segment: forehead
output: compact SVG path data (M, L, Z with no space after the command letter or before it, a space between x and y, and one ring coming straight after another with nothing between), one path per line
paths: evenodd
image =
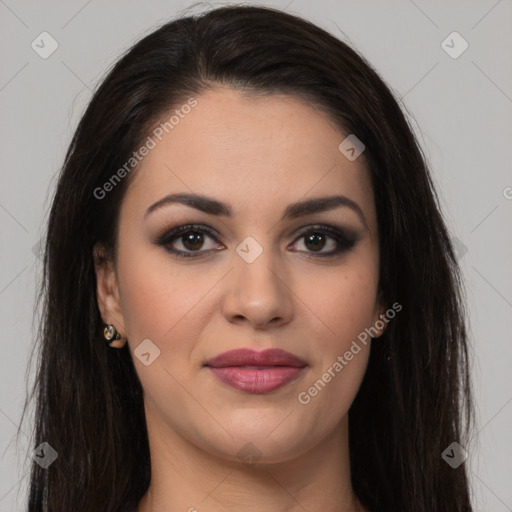
M373 196L368 169L362 156L351 162L337 149L347 135L325 113L295 97L283 95L257 96L231 89L219 88L195 96L196 107L180 110L180 104L162 116L162 124L174 116L160 140L151 134L155 145L143 159L130 184L124 202L129 203L132 209L141 209L168 192L191 192L212 196L233 205L234 215L282 213L283 206L302 198L341 193L360 203L370 221L374 215ZM279 210L273 207L279 203Z

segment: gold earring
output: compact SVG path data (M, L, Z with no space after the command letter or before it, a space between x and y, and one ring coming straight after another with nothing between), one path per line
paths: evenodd
M121 339L120 335L113 324L105 324L104 331L103 330L104 336L105 338L109 345L110 345L115 341Z

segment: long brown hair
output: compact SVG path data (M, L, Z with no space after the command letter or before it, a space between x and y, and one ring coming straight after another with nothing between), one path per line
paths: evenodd
M48 221L40 296L43 314L38 337L38 366L30 399L37 397L33 448L46 441L58 452L58 459L46 469L32 462L28 508L29 512L115 512L134 510L150 484L151 470L141 387L128 348L108 350L101 335L102 322L97 303L92 248L98 240L115 253L118 216L124 192L136 170L116 185L105 200L94 194L129 159L164 113L218 83L256 93L286 93L303 99L327 112L344 133L353 133L366 145L365 154L373 184L380 234L380 290L386 303L400 302L403 309L377 344L373 342L367 372L349 414L349 436L352 482L358 498L370 510L429 512L471 512L466 465L453 469L440 455L454 440L465 446L472 422L472 406L468 368L468 348L460 274L425 158L396 99L371 66L351 47L308 21L275 9L252 6L228 6L170 21L140 40L111 69L94 94L74 134L59 177Z

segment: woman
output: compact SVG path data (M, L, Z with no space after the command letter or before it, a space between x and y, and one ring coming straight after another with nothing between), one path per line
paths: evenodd
M65 159L49 218L42 295L45 299L38 373L36 422L29 511L155 511L286 510L459 512L472 510L465 464L448 464L442 454L454 441L464 447L472 417L466 334L459 271L425 160L399 105L375 71L347 45L303 19L263 7L231 6L167 23L132 47L107 75L81 119Z

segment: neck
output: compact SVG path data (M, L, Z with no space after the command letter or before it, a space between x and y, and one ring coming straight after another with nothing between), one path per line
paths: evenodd
M348 428L346 417L335 431L318 446L286 460L276 463L266 462L264 456L253 464L215 456L167 429L150 428L151 422L147 421L151 456L151 482L147 492L141 501L137 512L203 512L223 512L227 510L243 510L247 512L259 512L263 510L270 512L303 512L307 510L323 510L327 512L367 512L354 495L351 484L348 445Z

